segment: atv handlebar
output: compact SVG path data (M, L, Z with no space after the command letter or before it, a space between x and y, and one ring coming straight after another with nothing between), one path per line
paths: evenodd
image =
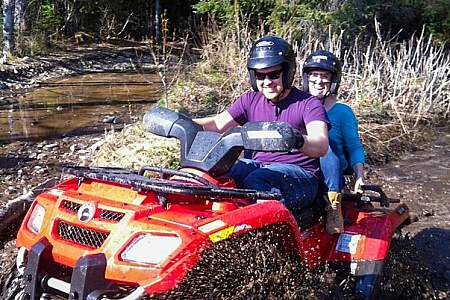
M399 199L390 198L386 196L380 185L361 185L361 189L363 190L363 193L345 193L344 195L345 199L358 202L361 205L366 203L375 202L379 202L382 207L389 207L390 203L400 203ZM376 192L378 196L363 194L367 191Z
M241 127L232 128L222 135L216 132L207 131L203 131L203 128L188 117L184 115L165 108L156 107L146 113L143 121L145 130L160 136L177 138L180 142L181 148L180 163L181 167L191 167L208 173L216 177L226 174L236 161L241 153L243 149L258 151L281 152L286 152L299 149L304 143L303 136L295 129L285 122L251 122L247 123Z

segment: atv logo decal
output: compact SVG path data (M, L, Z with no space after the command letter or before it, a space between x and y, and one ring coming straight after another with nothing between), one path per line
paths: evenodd
M339 238L336 245L336 250L338 251L347 253L352 254L356 254L359 242L360 241L362 236L359 234L352 234L342 233L339 237Z
M235 226L234 231L234 233L237 233L244 230L251 229L252 227L251 225L247 224L242 224Z
M313 56L312 59L315 63L320 63L322 59L323 60L327 60L327 56L319 55L315 56Z
M78 209L77 215L78 219L82 222L88 222L93 219L95 212L95 205L92 203L88 203L83 205Z
M263 41L259 42L257 45L256 43L256 47L269 47L273 45L274 45L274 43L270 41Z

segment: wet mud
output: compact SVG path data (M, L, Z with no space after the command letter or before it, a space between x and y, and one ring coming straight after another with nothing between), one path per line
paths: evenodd
M393 241L390 254L386 264L380 289L380 299L449 299L450 272L450 217L448 202L450 190L449 174L450 162L450 133L441 133L437 139L420 151L405 155L402 159L383 166L369 166L368 182L382 184L388 196L400 199L410 207L412 213L417 215L418 221L402 228L402 235ZM272 235L258 234L238 240L216 245L215 251L206 252L203 261L188 275L188 279L176 289L166 294L148 297L152 299L234 299L355 299L353 292L355 280L332 266L327 266L311 271L303 266L298 257L281 254L276 240ZM19 166L29 169L30 176L16 184L18 192L27 183L31 185L42 182L44 177L49 177L59 173L49 162L39 176L32 172L37 164L36 159L30 159L24 148L31 146L44 152L50 148L68 161L85 164L87 152L101 136L88 136L60 140L58 146L49 146L49 141L23 145L11 144L10 152L23 153L22 158L3 160L3 170L13 170ZM13 244L9 243L0 253L1 265L5 267L11 264L10 260L14 255ZM74 143L79 152L69 150ZM59 163L54 157L53 164ZM8 276L7 272L0 277Z
M5 99L16 103L0 107L0 143L21 140L45 139L80 134L88 131L101 132L110 124L121 124L135 122L149 104L157 102L161 87L160 78L156 73L97 73L70 77L60 80L49 82L44 86L23 95Z
M418 222L405 226L400 237L393 242L380 290L380 299L449 299L450 273L450 134L448 130L440 133L437 139L419 151L406 155L401 159L383 166L369 166L368 182L382 184L388 196L401 199L418 218ZM168 294L149 297L154 299L354 299L353 290L354 280L341 274L340 270L327 266L309 272L295 256L281 255L277 240L265 232L217 245L217 250L205 253L205 259L189 274L187 282ZM89 165L90 156L98 149L104 136L100 133L79 135L75 134L46 140L24 140L0 144L0 202L5 203L47 179L60 176L59 165L65 163ZM16 252L13 241L8 241L0 252L0 281L7 277ZM120 130L122 124L107 123L107 129ZM14 240L13 236L2 236L3 241ZM16 228L12 227L10 232L15 232Z
M418 221L407 226L402 229L403 234L409 238L413 253L403 253L411 260L408 266L421 265L427 268L426 272L418 270L417 274L425 275L415 278L402 278L406 280L414 280L418 282L429 280L434 290L436 299L450 299L450 293L450 167L450 132L447 128L438 133L436 141L424 146L423 150L408 154L401 159L384 166L373 167L369 175L371 182L377 182L383 185L385 190L391 197L401 199L417 217Z

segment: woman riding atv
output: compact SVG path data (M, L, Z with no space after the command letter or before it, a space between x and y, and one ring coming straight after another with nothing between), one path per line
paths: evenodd
M306 60L303 66L302 76L304 91L308 92L312 95L318 97L322 102L326 110L331 124L331 128L329 132L329 147L326 155L320 158L320 164L328 191L328 197L330 204L327 215L327 222L326 229L331 234L343 232L343 219L341 211L341 200L342 196L341 192L344 184L343 174L346 169L351 166L355 175L356 181L354 189L356 193L364 183L364 169L365 155L363 147L358 134L358 123L354 113L349 105L337 102L337 95L341 79L341 64L335 55L327 51L320 50L311 54ZM346 156L348 152L348 161Z

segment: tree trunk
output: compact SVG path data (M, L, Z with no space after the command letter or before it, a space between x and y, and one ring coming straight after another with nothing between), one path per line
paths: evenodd
M235 0L234 3L234 11L236 27L237 41L238 45L238 49L242 48L241 47L241 43L240 38L241 38L240 33L240 2L239 0Z
M25 9L27 4L27 0L15 0L15 12L14 19L15 31L20 35L24 32L26 31L26 26Z
M63 32L66 37L71 37L75 35L75 33L79 31L80 22L79 11L80 5L79 1L75 0L65 0L64 3L64 9L65 13L64 20L64 24L62 28Z
M155 0L155 38L157 43L159 44L161 41L161 9L160 2L159 0Z
M14 0L3 0L3 51L1 59L1 63L5 63L7 59L14 51Z

